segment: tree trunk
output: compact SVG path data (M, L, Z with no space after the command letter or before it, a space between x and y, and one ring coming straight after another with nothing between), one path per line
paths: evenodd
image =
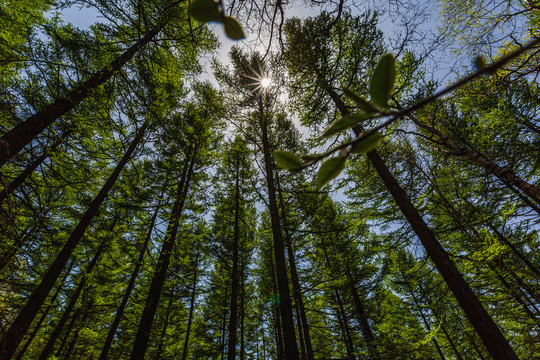
M344 336L344 341L346 346L347 356L350 360L355 360L354 349L353 343L350 330L349 320L344 310L343 303L340 295L338 290L335 290L334 294L338 305L338 318L341 319Z
M94 199L51 266L38 286L29 298L27 303L15 319L6 333L0 342L0 359L6 360L11 358L31 323L42 306L58 277L67 263L74 249L79 243L81 239L108 193L116 181L120 173L130 158L145 133L146 123L141 129L120 161L100 191Z
M154 228L159 209L161 204L161 199L157 205L151 220L150 225L143 244L140 251L139 255L122 299L108 333L106 340L98 360L107 360L109 352L116 332L133 289L138 275L143 262L144 256L147 250L149 241L150 241L152 232ZM164 185L161 197L165 189Z
M64 327L68 320L84 288L89 276L92 272L100 257L105 247L106 241L103 241L99 246L93 258L84 271L81 279L74 293L69 298L70 300L62 316L50 336L38 359L41 360L46 360L53 350L55 342L60 336Z
M152 326L162 290L165 280L171 256L179 226L180 220L184 205L188 192L196 156L194 152L191 159L186 159L186 166L189 162L189 170L185 165L181 179L178 185L177 197L171 213L171 217L153 277L139 324L134 344L131 355L131 360L143 360L147 349Z
M236 356L236 346L237 340L236 333L237 325L238 281L239 244L239 216L240 218L239 209L240 205L239 203L240 199L239 174L239 159L237 159L235 186L235 199L234 222L233 247L231 282L231 296L229 325L228 348L227 360L235 360Z
M411 202L408 196L390 172L383 160L376 151L371 151L367 155L383 182L424 247L428 256L433 262L441 275L456 298L460 306L465 312L467 318L475 329L493 358L497 360L518 360L517 356L500 330L485 309L437 239L435 235L427 225ZM349 111L336 93L331 88L327 87L329 94L336 103L343 116L350 115ZM353 129L357 136L361 133L361 129L357 127Z
M24 171L20 174L4 188L5 189L0 190L0 205L7 199L8 195L12 193L16 189L25 182L27 178L31 175L36 168L45 161L61 142L62 141L57 141L47 150L40 156L24 169Z
M279 174L276 173L276 182L277 188L281 211L281 217L283 222L283 226L285 234L287 251L289 263L289 267L291 274L291 280L293 288L293 295L295 303L297 306L299 314L298 319L299 317L298 325L301 346L304 342L307 359L309 360L313 360L314 356L305 309L302 297L296 265L294 253L292 246L292 240L288 230L288 226L286 218L286 214L284 205L283 196L281 190Z
M224 360L225 352L225 341L226 327L227 321L226 310L228 302L227 303L228 297L228 284L227 282L225 289L225 295L224 299L225 303L223 307L223 315L221 333L220 346L220 350L221 360Z
M197 261L196 267L194 271L192 287L192 292L190 302L190 306L188 320L184 345L182 356L182 360L186 360L188 355L188 351L190 332L192 324L195 304L196 291L196 287L198 278L198 273L197 269L198 263Z
M431 329L431 328L427 319L423 313L422 309L416 297L412 288L406 278L404 274L400 269L400 273L408 290L412 297L416 307L418 310L426 328L430 333ZM446 360L439 345L435 337L433 337L433 341L438 353L442 360Z
M53 307L56 299L60 293L65 282L70 273L73 266L75 262L73 260L69 266L64 275L59 285L50 300L50 304L48 305L46 309L41 316L29 337L21 350L17 354L16 360L21 360L29 346L41 327L49 312Z
M299 359L293 317L292 306L288 281L284 244L281 229L279 212L277 206L275 185L274 185L272 156L270 150L268 139L267 128L264 118L262 100L259 101L260 120L260 124L262 132L262 141L264 156L266 177L267 181L269 206L274 244L274 253L276 264L276 269L278 288L280 299L280 310L283 330L284 350L284 355L287 360L295 360Z
M358 319L360 323L363 336L366 342L369 354L373 356L377 352L375 344L374 345L375 339L373 333L369 324L367 320L367 317L359 295L349 270L350 269L346 268L346 273L349 283L350 290L353 297L353 301ZM377 358L379 356L374 356Z
M166 21L162 21L150 31L150 32L140 39L112 62L71 91L64 97L56 100L22 122L0 138L0 167L17 154L54 121L74 108L91 94L95 90L107 81L127 63L139 50L153 39L163 28L166 24Z
M534 185L525 181L511 171L500 166L494 163L490 160L475 152L467 149L464 149L455 144L447 137L443 133L419 120L412 114L406 115L417 125L423 129L430 132L439 138L440 142L451 151L454 155L467 158L475 164L483 168L504 182L508 181L511 184L517 187L538 204L540 204L540 189ZM401 107L394 97L393 99L399 110Z
M161 358L161 353L162 355L163 349L164 340L166 337L166 332L168 325L170 314L172 308L172 304L174 295L174 289L171 289L171 292L169 296L169 301L167 306L166 311L163 327L161 332L161 336L159 338L159 342L158 347L156 353L155 359L158 360Z

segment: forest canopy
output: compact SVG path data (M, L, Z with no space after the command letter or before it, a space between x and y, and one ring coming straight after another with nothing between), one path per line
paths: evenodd
M488 359L501 360L536 359L540 353L540 66L540 4L535 0L506 1L402 0L363 2L353 0L258 1L254 0L6 0L0 4L0 359L272 359L285 360Z

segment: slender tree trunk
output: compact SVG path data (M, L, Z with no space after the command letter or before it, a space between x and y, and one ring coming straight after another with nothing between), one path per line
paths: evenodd
M143 47L153 39L163 28L167 22L162 20L159 24L109 64L71 91L64 97L56 100L28 118L27 120L19 124L0 138L0 167L17 154L54 121L74 108L114 75L117 72Z
M27 303L20 312L11 325L0 342L0 359L4 360L11 359L19 344L31 323L42 306L55 283L68 261L74 249L79 243L81 239L108 193L116 181L120 173L130 158L145 133L146 125L143 125L139 132L126 152L100 191L94 199L51 266L40 283L29 298Z
M82 316L81 324L77 328L70 343L66 352L63 358L66 360L72 359L72 353L79 336L80 332L84 325L83 321L88 318L88 314L93 305L93 299L90 300ZM73 327L74 322L72 319L72 324L70 324L69 328L63 342L60 347L55 356L59 359L64 346L68 339L70 334ZM74 317L76 320L75 316Z
M498 266L508 273L516 282L530 297L536 301L536 303L540 304L540 297L536 294L534 290L532 289L509 267L506 264L503 260L499 258L499 259L495 260Z
M282 236L279 213L276 201L276 192L273 175L272 158L268 141L267 126L264 116L262 100L259 101L260 120L260 124L262 132L262 141L264 156L266 177L267 181L269 206L274 244L274 253L276 264L276 269L279 295L280 297L280 309L283 331L284 349L284 353L287 360L295 360L299 359L293 317L292 306L288 281L284 244Z
M75 324L79 318L81 314L82 310L82 303L75 311L72 317L71 318L59 347L55 354L55 358L60 358L60 356L67 342L71 335ZM46 359L49 357L47 356L42 359ZM81 301L84 302L84 299Z
M526 256L519 251L496 227L491 224L488 224L489 228L495 233L497 237L501 242L509 247L515 255L521 259L530 270L536 274L539 279L540 277L540 270L529 261Z
M238 280L239 245L239 219L240 197L239 174L239 159L237 159L236 168L235 191L234 229L233 240L232 272L231 275L231 296L229 324L228 351L227 360L236 360L236 348L237 338L236 334L237 326Z
M193 281L192 286L192 292L190 302L190 306L187 326L184 344L183 352L182 356L182 360L186 360L188 355L189 340L191 327L192 325L194 311L196 294L196 288L198 277L198 272L197 270L198 262L196 262L196 267L194 271Z
M349 321L344 309L342 300L338 290L335 290L334 294L338 305L338 318L341 319L344 336L344 341L346 346L347 356L350 360L355 360L354 349L352 338L350 330Z
M18 353L16 359L21 360L32 341L35 337L41 327L49 312L53 308L54 304L64 285L67 278L68 277L75 262L73 260L69 266L64 275L59 285L50 300L50 303L45 310L38 321L29 337L26 342L22 348Z
M313 360L314 356L305 309L302 297L296 265L294 253L292 246L292 240L288 230L288 226L284 204L283 197L281 190L279 174L276 174L276 182L281 212L281 218L282 218L286 241L286 245L289 263L289 267L291 274L291 280L293 287L293 294L294 300L299 312L298 317L299 319L298 324L301 348L305 346L306 355L308 360Z
M274 329L276 346L277 360L286 360L284 356L283 339L282 328L280 319L279 304L272 300L273 309L272 314L274 318ZM277 281L275 271L274 259L271 258L271 272L273 288L273 292L272 296L276 297L278 293L277 288ZM279 303L279 297L277 297L278 301Z
M98 360L106 360L112 344L114 337L123 315L125 308L126 307L141 267L143 263L144 258L155 224L161 204L161 199L155 209L155 210L150 222L149 228L142 246L139 255L120 304L118 308L114 319L109 329L108 334L100 355ZM164 186L161 197L163 196Z
M411 202L406 193L401 187L377 152L372 150L367 155L383 182L424 247L428 256L433 262L441 275L456 298L460 306L464 311L467 318L476 330L492 357L496 360L518 360L517 356L500 330L483 306L437 239L435 235L427 225ZM351 114L334 90L327 87L328 92L343 116ZM361 129L357 127L353 129L357 135L361 133Z
M245 265L242 261L242 271L240 275L241 277L241 306L240 304L241 312L241 339L240 356L240 360L244 360L245 348L244 336L245 308L245 286L244 275L245 269Z
M172 308L172 304L174 295L174 289L171 289L171 292L169 296L169 301L166 310L166 312L163 326L159 340L158 348L157 349L155 359L158 360L161 358L161 353L162 355L163 349L164 340L166 337L166 332L168 325L170 314Z
M441 323L441 329L442 329L444 334L453 350L455 355L458 360L463 360L460 353L459 352L453 341L447 331L444 325L444 324ZM443 321L441 320L439 319L439 321Z
M375 340L373 333L369 324L367 318L364 308L357 290L349 270L347 267L346 273L349 283L350 290L353 297L353 301L358 319L360 323L363 336L368 348L368 352L372 355L376 354L377 350L376 351Z
M505 182L507 181L518 188L538 204L540 204L540 189L534 185L525 181L511 171L496 164L490 160L475 152L467 149L462 148L455 144L440 131L428 125L421 121L413 115L409 113L408 117L417 125L423 129L428 131L437 136L442 144L450 150L454 155L467 158L472 162L481 167L498 178ZM398 108L402 108L394 97L393 100L397 105Z
M27 178L31 175L36 168L45 161L61 142L62 141L57 141L47 150L40 156L24 169L24 171L20 174L4 188L5 189L0 190L0 204L7 199L8 195L12 193L16 189L25 182Z
M228 301L227 303L228 297L228 284L227 282L225 289L225 294L224 301L225 303L223 307L223 315L221 331L220 348L221 356L221 360L224 360L225 352L225 338L227 323L226 308L227 310Z
M430 333L431 329L431 328L428 321L423 312L418 300L417 299L412 288L404 274L400 269L400 273L408 290L412 297L416 307L418 310L426 328ZM442 360L446 360L439 345L435 337L433 337L433 342L436 348L438 353Z
M84 288L89 276L92 272L98 261L105 247L106 241L103 241L99 246L94 256L86 268L74 293L70 296L70 300L62 316L50 336L38 359L41 360L46 360L52 352L56 341L60 336L64 327L68 320Z
M195 161L195 152L190 159L186 159L186 166L189 162L189 170L185 167L180 181L178 185L177 198L171 212L171 217L153 277L140 321L131 355L131 360L143 360L147 349L152 326L162 290L165 280L171 256L179 226L180 220L184 205L188 192Z

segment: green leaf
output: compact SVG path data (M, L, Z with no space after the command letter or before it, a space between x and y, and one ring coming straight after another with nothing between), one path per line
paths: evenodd
M375 105L374 105L366 99L360 95L350 89L346 88L343 88L344 92L345 96L346 96L356 103L357 107L367 113L376 113L379 111L378 110Z
M218 22L222 22L223 18L222 14L219 10L218 4L213 0L194 0L191 4L189 8L189 15L199 21L204 22L209 22L213 21Z
M366 136L366 137L359 142L353 145L352 150L351 148L350 152L355 153L366 153L372 151L378 144L381 140L383 136L378 132L376 132Z
M240 40L245 38L246 37L241 25L240 24L235 18L229 16L225 16L224 20L225 32L228 37L234 40Z
M287 151L275 150L273 153L276 162L280 168L293 171L298 170L302 167L302 160L296 154Z
M330 159L323 163L320 168L317 175L317 187L321 188L339 175L344 168L345 167L346 157L345 155L340 155Z
M394 54L388 53L383 55L376 66L371 79L369 92L370 92L371 99L379 108L386 108L387 103L391 95L396 77L396 69Z
M354 113L356 114L349 115L335 122L326 128L321 136L322 137L327 137L335 134L353 126L365 120L370 119L375 116L371 114L361 113Z

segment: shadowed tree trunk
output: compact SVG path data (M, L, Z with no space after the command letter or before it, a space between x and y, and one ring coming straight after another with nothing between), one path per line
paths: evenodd
M190 333L193 320L194 309L195 307L196 289L198 278L198 270L197 272L198 261L196 261L196 267L194 271L192 286L192 292L190 300L190 304L188 320L183 350L182 356L182 360L186 360L188 355Z
M299 356L297 347L296 336L294 325L291 299L290 295L286 264L284 243L281 230L280 218L276 200L276 190L274 182L272 156L268 140L267 125L265 121L262 100L259 99L260 124L262 135L262 143L264 155L265 173L267 182L269 210L271 219L271 224L274 243L274 254L276 265L276 271L278 288L280 299L280 310L283 333L284 351L285 358L288 360L297 360Z
M136 263L127 286L120 304L118 308L114 319L108 332L108 334L100 355L99 360L106 360L112 344L114 337L123 315L126 306L133 290L137 276L143 263L145 253L146 253L151 236L161 204L161 200L160 200L150 222L149 228L142 246ZM164 187L160 197L162 197L165 189L165 185Z
M454 295L469 321L473 326L491 355L496 360L519 360L517 356L500 330L478 299L435 236L435 235L427 225L411 202L408 196L391 173L377 151L370 151L367 155L384 184L422 244L428 255ZM344 117L350 114L346 106L332 88L326 86L326 90ZM354 127L354 131L357 136L363 131L358 127Z
M79 243L102 203L117 179L120 173L130 158L145 133L146 123L142 127L126 152L100 191L96 196L81 219L69 238L37 287L30 296L26 304L15 319L6 333L0 342L0 359L11 359L24 335L45 301L48 295L65 266L69 260L74 249Z
M140 321L131 355L131 360L143 360L147 349L152 326L162 290L165 280L180 221L186 197L188 193L196 156L196 151L186 161L178 187L175 203L171 212L171 217L165 238L155 270Z
M170 16L165 18L149 32L109 64L71 91L64 97L56 100L52 103L46 106L23 122L19 124L0 138L0 167L17 154L54 121L74 108L91 94L95 90L107 81L127 63L143 47L147 44L162 30Z
M50 336L38 359L41 360L46 360L53 350L55 342L60 336L64 327L68 320L85 286L89 276L92 272L100 257L105 247L106 241L103 241L99 246L94 256L86 268L78 285L74 293L69 298L70 300L62 316ZM115 222L113 221L113 227Z

